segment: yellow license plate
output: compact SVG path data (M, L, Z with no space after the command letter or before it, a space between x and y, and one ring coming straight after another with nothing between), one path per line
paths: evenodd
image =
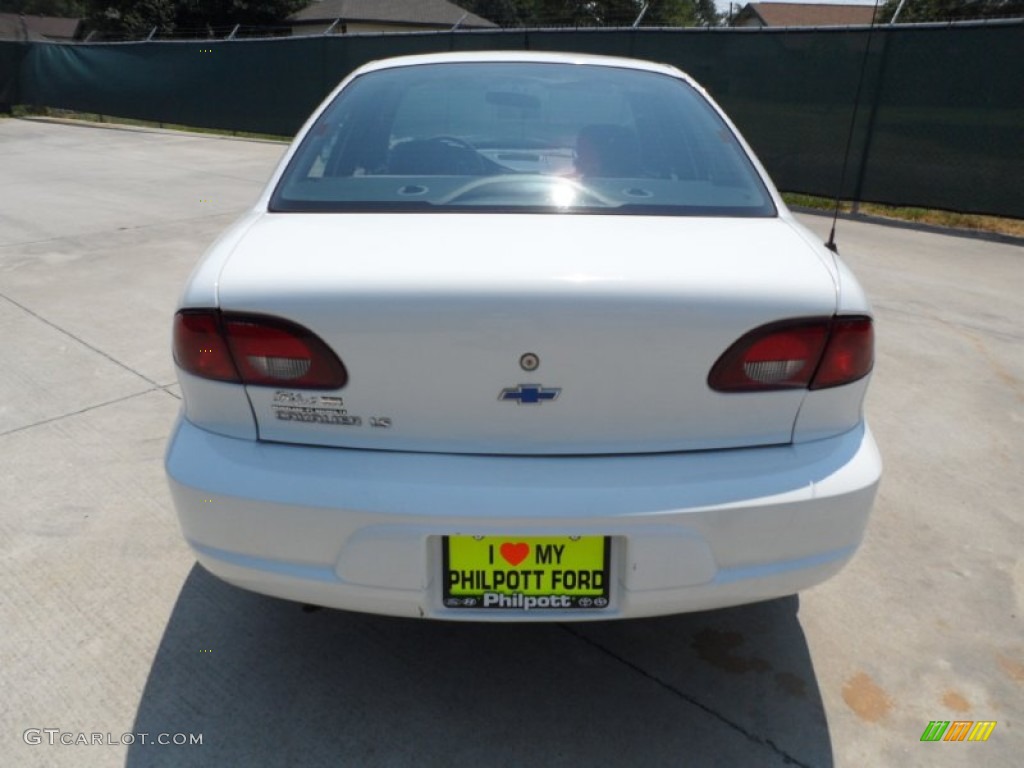
M603 609L609 606L610 539L602 536L562 537L449 536L443 539L443 563L444 603L446 607L455 608L521 610L580 609Z

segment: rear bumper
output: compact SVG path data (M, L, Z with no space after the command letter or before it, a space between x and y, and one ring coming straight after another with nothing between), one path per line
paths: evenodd
M283 445L217 436L180 419L168 447L166 470L184 534L205 568L229 582L261 593L338 608L394 615L462 620L577 620L639 617L717 608L791 594L823 581L841 569L861 542L882 469L874 439L865 425L837 437L796 445L738 450L612 457L515 457L398 453ZM612 536L612 607L599 611L471 611L445 608L441 600L441 537L454 534L509 536L596 535Z

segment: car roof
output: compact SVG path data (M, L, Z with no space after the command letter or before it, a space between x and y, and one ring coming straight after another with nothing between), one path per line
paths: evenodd
M539 63L588 65L630 69L658 73L684 79L692 85L697 86L691 77L673 66L638 59L567 52L508 51L461 51L404 56L378 60L366 64L357 69L353 75L390 68L449 63Z

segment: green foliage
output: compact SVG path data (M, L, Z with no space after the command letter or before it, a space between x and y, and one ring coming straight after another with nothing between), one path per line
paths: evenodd
M714 0L457 0L460 6L503 27L553 27L632 26L646 4L648 8L641 21L642 26L679 26L714 25L719 20Z
M159 27L160 34L169 34L179 31L201 32L201 30L230 28L237 24L256 26L279 24L289 15L309 4L309 0L83 0L88 9L88 20L90 28L110 37L144 37L154 27Z
M82 0L0 0L0 12L9 13L22 13L27 15L50 16L76 18L84 17L86 3Z
M176 34L204 35L207 29L222 35L238 23L248 28L281 24L288 15L309 5L310 0L0 0L2 6L58 6L77 6L80 15L85 15L90 28L108 37L121 38L143 38L156 26L161 35ZM631 26L647 4L641 23L645 26L704 26L719 23L714 0L456 0L460 6L503 27L562 27Z
M166 31L173 31L175 11L174 0L87 0L88 11L87 18L89 29L98 31L108 36L134 38L146 36L154 26Z
M526 26L532 12L527 3L522 0L463 0L457 3L464 9L493 22L502 27L517 27Z
M1024 0L906 0L896 23L942 22L992 18L1010 18L1024 16ZM882 23L889 23L900 4L898 0L888 0L879 10L878 21Z
M673 26L713 26L719 23L720 15L717 10L714 0L656 0L650 4L648 12L642 21L642 25Z
M216 28L231 27L238 23L248 26L263 26L281 23L287 16L303 8L309 4L308 0L177 0L176 24L183 28L200 28L208 26Z
M163 34L204 34L207 29L222 35L236 24L251 27L279 25L288 15L309 5L310 0L0 0L2 6L62 6L77 7L80 15L86 15L90 28L108 37L135 38L146 36L154 26ZM460 6L504 27L560 27L631 26L647 4L641 23L645 26L704 26L719 23L714 0L458 0Z

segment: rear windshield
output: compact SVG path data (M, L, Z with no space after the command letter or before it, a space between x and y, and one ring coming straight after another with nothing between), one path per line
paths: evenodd
M358 77L335 98L303 140L275 190L269 208L273 211L312 212L361 212L370 211L612 213L647 215L774 216L776 211L764 184L732 132L697 91L680 79L656 73L594 65L474 62L410 66L376 71Z

